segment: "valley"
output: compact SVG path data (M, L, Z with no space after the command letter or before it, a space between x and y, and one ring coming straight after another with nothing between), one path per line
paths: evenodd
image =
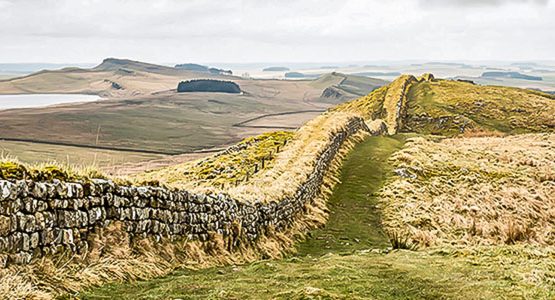
M16 94L41 93L92 94L104 97L98 102L66 104L28 109L18 108L0 111L0 147L12 156L16 151L8 141L37 142L34 146L38 150L45 145L58 146L49 150L60 149L60 154L73 151L71 147L64 150L63 145L81 146L93 149L118 150L170 155L189 153L228 146L246 137L277 129L294 129L334 104L367 92L386 83L380 80L357 78L358 86L364 92L350 91L341 99L326 99L321 97L323 90L334 85L341 86L347 75L327 75L317 80L306 80L290 81L274 79L247 79L231 75L189 70L120 59L106 59L102 64L90 69L71 68L52 71L44 71L9 80L0 81L0 94L11 94L3 97L23 97ZM215 93L176 93L177 86L180 81L196 78L230 80L238 84L243 92L239 94ZM80 160L69 155L62 163L79 164ZM23 155L19 158L28 162L40 161L28 155Z

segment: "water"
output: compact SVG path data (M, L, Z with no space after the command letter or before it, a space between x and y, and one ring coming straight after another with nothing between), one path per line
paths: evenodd
M41 107L58 104L96 101L101 99L101 97L94 95L72 94L24 94L20 95L0 95L0 110L16 108L28 108Z

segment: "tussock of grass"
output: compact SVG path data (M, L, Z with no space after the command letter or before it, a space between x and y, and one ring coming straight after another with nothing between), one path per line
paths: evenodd
M400 236L408 237L411 242L423 246L459 244L464 245L498 245L520 243L527 243L539 245L555 245L555 134L529 134L507 137L482 137L447 139L436 143L419 137L408 141L407 146L392 157L396 169L415 175L416 179L398 177L382 190L384 209L384 224L387 230L394 231Z
M51 181L55 179L63 181L87 181L93 178L106 178L93 166L89 166L87 167L67 165L55 162L35 164L24 164L15 159L7 157L0 159L0 179L10 180L11 179L21 179L37 181Z

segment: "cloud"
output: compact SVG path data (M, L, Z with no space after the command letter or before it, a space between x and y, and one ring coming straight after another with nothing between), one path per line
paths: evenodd
M451 7L455 6L456 7L493 7L506 5L513 4L536 5L541 6L545 6L549 4L549 0L419 0L419 4L423 7L428 6Z
M0 0L0 58L5 61L56 61L95 62L107 56L120 56L161 62L198 61L331 61L428 58L433 59L532 59L551 58L555 50L555 8L546 0L481 0L430 0L426 1L400 0L391 1L369 0L271 0L267 1L247 0L159 0L155 1L139 0Z

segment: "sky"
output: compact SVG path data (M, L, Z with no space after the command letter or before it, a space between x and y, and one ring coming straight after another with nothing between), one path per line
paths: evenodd
M30 62L73 63L81 62L94 63L108 57L127 58L158 63L177 62L323 62L422 60L465 61L489 60L508 61L555 60L555 0L272 0L56 0L0 0L0 63Z

